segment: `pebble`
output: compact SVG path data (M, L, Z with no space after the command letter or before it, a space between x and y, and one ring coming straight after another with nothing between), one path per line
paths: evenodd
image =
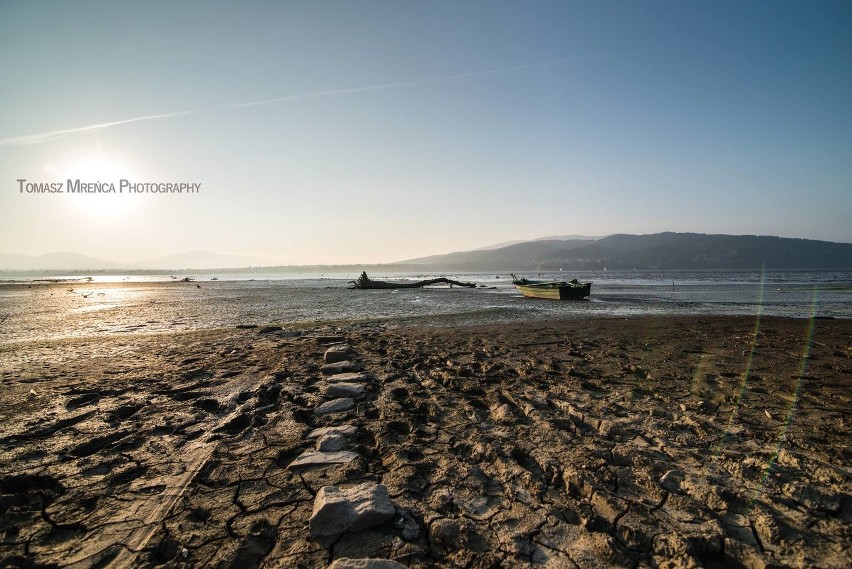
M394 529L401 530L401 537L406 541L415 541L419 537L420 529L415 519L411 516L409 512L401 512L393 519L392 526Z
M491 415L493 419L497 421L510 420L514 419L515 417L513 410L511 406L507 404L502 404L491 411Z
M683 482L685 475L683 471L673 469L664 473L658 483L664 488L672 492L677 492L680 488L682 482Z

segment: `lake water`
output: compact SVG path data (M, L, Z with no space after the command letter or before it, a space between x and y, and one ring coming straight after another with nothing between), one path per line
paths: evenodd
M426 324L505 322L530 319L676 315L701 314L852 318L852 271L706 272L611 272L577 274L583 281L593 281L591 298L581 301L553 301L526 299L512 286L509 275L481 274L374 274L371 278L389 280L415 280L443 276L480 285L477 289L440 286L418 289L378 290L349 290L346 283L356 275L228 274L194 276L194 282L182 282L168 275L96 277L90 282L74 275L55 275L63 282L47 282L30 279L0 280L0 345L31 340L147 332L163 332L253 324L292 325L343 320L403 322ZM571 278L558 272L538 275L524 274L530 278Z

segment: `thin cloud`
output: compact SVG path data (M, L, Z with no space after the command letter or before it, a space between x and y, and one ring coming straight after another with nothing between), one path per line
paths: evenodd
M408 81L360 87L331 90L317 91L273 98L264 100L242 103L237 103L231 106L238 107L248 107L265 105L289 101L344 94L384 90L440 82L479 77L550 65L565 60L552 60L526 65L501 68L477 72L443 76Z
M243 108L267 105L283 102L305 99L364 92L377 91L427 84L480 77L546 66L570 60L566 58L510 67L499 68L476 72L434 77L409 81L359 87L330 90L317 91L229 105L230 108ZM202 112L198 110L183 111L151 115L104 123L42 133L5 138L0 140L0 146L18 146L38 144L75 134L106 129L125 124L146 121L167 119ZM586 58L569 58L573 60Z
M164 119L191 114L198 111L182 111L178 112L150 115L128 119L92 125L43 133L6 138L0 140L0 145L13 146L38 144L69 135L79 133L100 130L120 125L137 122Z

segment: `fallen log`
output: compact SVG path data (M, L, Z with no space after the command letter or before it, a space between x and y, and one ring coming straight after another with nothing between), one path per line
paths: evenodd
M349 281L351 284L350 289L389 289L412 288L418 288L434 284L444 283L463 287L474 288L478 285L474 283L465 283L448 279L443 277L408 283L401 283L373 280L369 278L365 271L360 274L357 280Z

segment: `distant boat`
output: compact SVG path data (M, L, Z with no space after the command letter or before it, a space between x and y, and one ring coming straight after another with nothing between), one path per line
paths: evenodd
M511 275L515 286L525 297L532 298L560 300L575 300L584 298L590 295L591 282L585 283L581 283L575 279L567 282L563 281L537 281L524 278L518 279L515 275Z

